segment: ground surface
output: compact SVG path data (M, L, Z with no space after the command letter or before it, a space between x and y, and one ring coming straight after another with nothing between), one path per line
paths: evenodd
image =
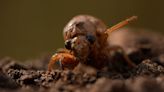
M164 36L148 32L138 32L136 33L127 31L121 32L123 31L118 31L112 35L110 39L111 45L119 45L123 47L130 58L133 61L137 64L137 68L130 68L125 64L119 62L123 62L119 53L117 53L112 57L115 57L118 62L119 66L112 70L107 67L101 70L97 70L91 67L80 64L73 70L63 70L57 69L53 71L49 72L46 71L48 62L50 56L46 56L41 58L37 60L29 60L30 62L25 63L21 63L8 57L1 58L0 63L0 92L58 92L164 92Z

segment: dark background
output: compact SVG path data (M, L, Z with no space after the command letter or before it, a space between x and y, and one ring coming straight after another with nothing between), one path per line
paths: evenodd
M164 33L164 25L163 27L164 19L164 0L80 0L41 0L0 0L0 57L9 56L22 60L36 57L44 53L49 53L51 54L55 52L57 48L63 47L63 41L62 32L63 28L68 21L74 16L80 14L89 14L97 17L103 20L109 27L126 18L133 15L137 15L139 17L138 21L132 24L134 27L143 28Z

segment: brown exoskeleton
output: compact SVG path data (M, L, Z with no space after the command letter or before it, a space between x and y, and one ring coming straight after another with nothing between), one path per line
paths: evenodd
M74 69L74 68L79 62L84 64L92 66L98 69L100 69L112 61L111 58L111 52L117 50L124 52L121 47L115 47L117 46L111 47L110 45L107 41L107 39L111 32L116 30L122 27L127 24L131 21L136 19L138 17L134 16L133 16L127 19L108 29L107 28L105 24L100 20L94 17L87 15L81 15L74 17L65 27L63 33L65 44L65 49L62 49L58 51L55 55L53 55L50 61L48 66L48 70L52 70L56 62L59 62L62 69ZM129 66L133 67L137 66L132 62L131 62L127 55L124 53L123 55L126 61Z

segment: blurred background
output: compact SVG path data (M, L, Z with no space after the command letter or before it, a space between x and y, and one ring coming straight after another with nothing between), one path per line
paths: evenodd
M16 59L23 60L27 59L34 58L43 54L48 53L52 54L55 53L56 49L64 47L62 34L63 28L66 24L73 16L81 14L89 14L97 17L103 20L109 27L133 15L136 15L140 18L136 22L131 24L130 26L156 31L164 34L164 25L163 27L164 19L164 0L80 0L41 0L0 0L0 57L10 56Z

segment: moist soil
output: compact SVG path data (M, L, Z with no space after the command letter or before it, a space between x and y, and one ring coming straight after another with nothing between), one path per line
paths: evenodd
M22 63L9 57L5 57L0 59L0 92L164 92L164 39L163 35L145 31L137 32L127 31L133 29L123 29L126 31L120 31L116 32L110 37L110 41L111 45L120 45L125 51L129 57L137 66L135 67L130 67L126 64L124 59L122 58L122 54L118 52L114 53L112 57L115 63L112 68L107 65L107 66L100 70L94 68L86 65L80 64L73 70L61 70L60 67L57 68L52 71L47 71L47 65L49 61L51 55L47 55L34 60L28 60Z

